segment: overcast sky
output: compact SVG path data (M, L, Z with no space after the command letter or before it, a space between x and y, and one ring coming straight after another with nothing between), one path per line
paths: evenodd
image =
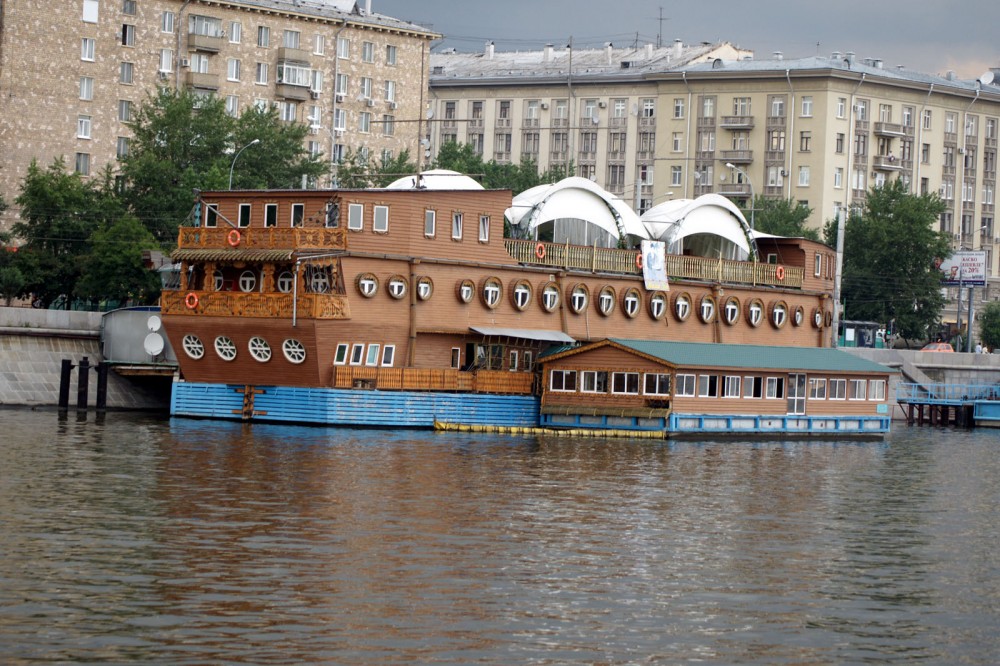
M487 40L495 41L498 50L536 50L548 42L562 48L571 38L577 48L599 47L610 41L617 47L657 41L658 35L666 45L679 38L687 44L724 41L753 50L757 59L771 59L773 51L780 51L788 58L852 51L860 58L881 58L886 68L901 66L931 75L953 70L962 78L975 79L991 67L1000 67L1000 2L990 0L718 0L679 3L660 0L626 0L618 3L588 0L372 0L372 11L427 26L446 37L436 49L453 47L461 51L479 51Z

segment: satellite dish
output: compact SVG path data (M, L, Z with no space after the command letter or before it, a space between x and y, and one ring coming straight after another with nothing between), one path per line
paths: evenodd
M144 350L150 355L155 357L163 351L164 347L164 339L157 333L154 332L147 335L143 343Z
M636 116L638 115L638 104L634 103L631 106L631 115Z
M994 82L995 76L993 71L987 71L979 77L980 84L984 85L989 85Z
M147 326L149 331L155 332L161 329L161 320L159 316L155 315L151 315L147 321Z
M432 108L428 108L426 114L427 119L432 119L434 116L434 111Z

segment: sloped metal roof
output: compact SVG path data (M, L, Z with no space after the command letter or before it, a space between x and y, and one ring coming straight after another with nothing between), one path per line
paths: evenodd
M716 367L769 370L810 371L827 371L851 373L892 373L897 371L838 349L755 345L677 342L619 339L609 339L615 344L661 360L672 365L686 367Z
M259 262L290 261L293 255L293 249L224 249L220 248L212 249L185 249L181 248L174 251L171 255L172 262L185 261L240 261Z
M472 326L471 330L486 336L515 338L527 340L548 341L552 342L573 343L574 339L561 331L540 329L521 329L494 327Z

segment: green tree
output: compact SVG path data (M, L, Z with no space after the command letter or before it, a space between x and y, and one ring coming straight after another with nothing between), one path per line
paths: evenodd
M842 295L845 305L844 319L877 321L886 324L894 322L893 328L905 339L923 339L939 318L943 303L940 275L934 268L934 258L950 256L950 240L933 228L946 206L936 194L917 195L909 193L900 179L868 191L863 211L850 217L845 226Z
M980 336L982 343L991 350L997 349L1000 345L1000 302L996 301L989 301L980 312Z
M326 166L319 156L310 156L302 143L309 129L304 124L280 122L275 110L250 107L237 119L227 115L224 101L213 96L203 97L186 90L161 88L138 108L130 125L133 135L129 153L121 165L126 181L125 199L133 212L161 244L169 245L176 241L177 228L192 211L195 190L227 189L231 172L233 188L293 188L324 173ZM235 163L237 152L245 148Z
M35 162L31 163L16 201L20 208L20 220L11 227L14 234L23 241L12 263L24 280L21 295L31 294L43 307L62 297L69 298L82 272L81 258L89 252L89 236L100 224L123 214L124 210L114 191L112 174L108 167L99 178L85 182L79 174L68 172L63 158L57 158L47 169L43 169Z
M820 234L818 229L807 227L806 223L813 210L810 207L792 199L780 199L757 196L752 199L753 216L751 217L750 209L741 209L747 220L753 219L756 231L787 237L801 237L816 241L820 241Z
M485 165L481 156L477 153L472 145L467 143L449 142L441 146L431 168L438 169L448 169L481 180L485 173Z
M397 157L387 160L382 157L377 164L363 159L360 153L348 149L342 161L337 165L336 176L338 186L347 189L358 189L370 187L384 187L403 176L409 174L416 174L418 166L410 161L409 150L403 150Z
M143 259L143 251L156 249L160 246L150 233L136 218L127 215L103 224L93 232L88 241L91 252L82 258L82 274L74 289L74 295L92 301L109 300L147 304L155 302L160 293L160 281L158 275L147 268Z

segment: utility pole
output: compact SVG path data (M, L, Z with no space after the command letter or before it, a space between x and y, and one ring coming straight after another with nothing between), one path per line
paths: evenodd
M841 207L837 212L837 236L836 259L834 294L832 335L831 346L838 347L838 335L840 319L841 315L840 310L841 288L844 246L845 216L845 208Z

